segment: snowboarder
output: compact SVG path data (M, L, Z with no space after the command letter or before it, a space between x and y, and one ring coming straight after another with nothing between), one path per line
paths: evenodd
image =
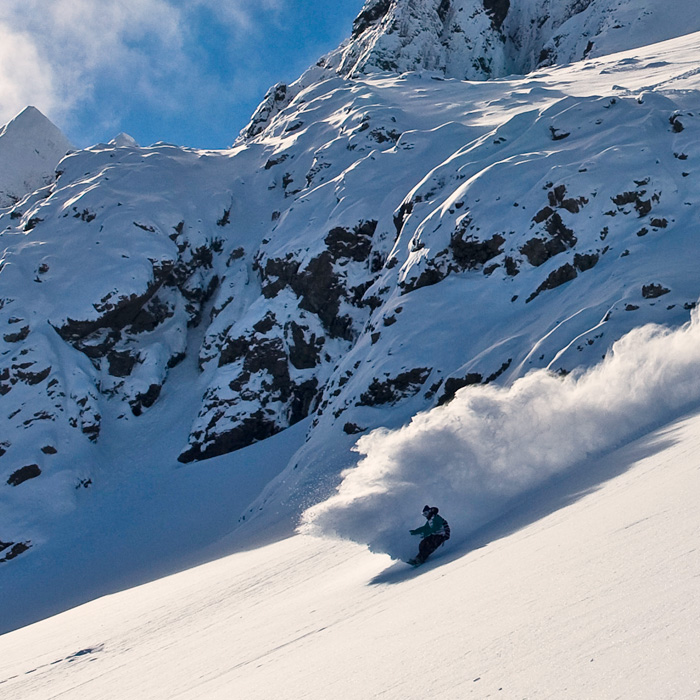
M426 524L418 528L409 531L411 535L420 535L422 539L419 546L419 553L415 558L408 561L410 565L417 566L425 562L428 557L440 546L450 538L450 529L449 525L445 519L438 515L438 508L426 505L423 510L423 514L427 520Z

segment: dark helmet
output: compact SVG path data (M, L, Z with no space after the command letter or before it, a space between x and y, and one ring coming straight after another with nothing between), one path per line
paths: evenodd
M425 505L422 512L425 517L428 518L432 517L438 513L439 512L437 507L432 507L428 505Z

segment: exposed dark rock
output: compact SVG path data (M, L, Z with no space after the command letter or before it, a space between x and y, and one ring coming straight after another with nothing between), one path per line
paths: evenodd
M238 247L232 251L226 263L227 267L231 265L233 262L242 258L245 256L245 249L242 247Z
M216 222L218 227L224 227L230 223L231 207L227 208L229 209L225 209L221 217Z
M12 560L21 554L27 551L31 546L31 542L27 542L17 543L13 544L11 550L2 558L0 558L0 563Z
M248 342L243 364L243 370L252 373L264 371L269 373L275 380L271 389L282 390L283 397L287 395L289 386L289 371L287 359L283 342L281 338L274 338L264 338L258 341L252 340Z
M100 315L97 319L88 321L68 319L66 324L56 330L63 339L69 342L74 342L83 338L101 328L122 328L133 323L144 306L151 299L161 286L172 268L172 263L167 262L162 265L153 264L154 279L143 294L136 294L124 295L117 293L112 293L102 298L99 303L93 305Z
M544 291L553 289L566 283L576 278L577 274L576 269L570 263L566 263L565 265L551 272L544 282L527 298L526 303L531 301Z
M500 368L487 377L484 383L488 384L496 380L511 366L512 362L512 358L510 358L502 364Z
M273 436L282 429L276 422L268 417L262 410L258 410L241 421L231 430L217 434L215 441L210 442L204 445L195 444L190 446L179 455L178 461L182 463L188 463L226 454Z
M519 250L527 259L530 264L534 266L540 266L553 256L564 251L565 247L558 241L550 241L540 238L532 238L525 243Z
M293 260L291 255L288 255L286 259L278 259L268 258L265 263L264 269L258 265L257 268L262 274L262 293L267 298L273 298L286 286L291 286L291 283L296 279L300 264L298 261Z
M290 406L288 417L289 425L293 425L307 417L311 411L313 403L318 395L318 381L314 378L299 384L292 384L292 400Z
M519 269L516 260L510 256L505 256L504 263L506 274L510 276L514 276L518 274L520 270Z
M441 1L437 9L437 13L441 21L445 22L446 18L451 6L451 0L441 0Z
M43 219L39 217L31 217L26 223L24 227L24 231L27 232L33 230L37 224L43 221Z
M253 325L253 329L256 333L265 334L269 333L277 324L276 316L272 312L268 312L262 319Z
M484 8L490 17L494 28L500 29L508 13L510 6L510 0L483 0L483 4Z
M6 395L11 391L12 387L12 382L10 382L10 372L9 368L5 367L0 370L0 396Z
M390 9L392 0L379 0L362 11L356 18L353 23L352 38L357 38L373 24L386 15Z
M537 225L543 222L547 219L554 213L554 208L553 210L550 206L546 206L538 212L533 218L533 220Z
M331 337L338 337L348 340L352 340L351 325L350 319L338 317L340 302L343 290L338 278L333 269L332 258L330 251L325 251L310 262L304 271L292 280L291 287L300 299L299 307L316 314Z
M137 356L133 355L128 351L111 351L107 354L108 368L109 374L116 377L124 377L129 376L138 360Z
M400 235L406 220L413 210L414 205L413 201L409 200L402 203L398 211L393 215L393 220L396 230L397 236Z
M159 397L163 386L154 383L150 385L147 391L143 393L139 393L136 397L129 402L132 412L136 416L141 415L143 409L151 407Z
M32 465L27 465L17 470L8 478L7 483L11 486L17 486L26 481L37 477L41 474L41 470L37 464L30 464Z
M81 432L86 436L89 441L94 443L98 441L100 430L100 423L101 417L97 415L94 422L88 422L85 419L81 426Z
M242 358L248 349L250 341L242 336L235 338L227 339L226 344L222 346L222 348L219 354L218 365L220 367L234 362Z
M545 239L536 237L529 240L520 248L520 252L527 258L529 263L534 266L539 266L555 255L563 252L568 248L576 245L577 239L573 231L566 226L558 212L554 212L548 217L545 228L551 238Z
M645 216L650 213L651 209L652 209L652 205L650 200L640 200L636 203L635 208L640 218Z
M3 335L4 342L13 343L20 342L26 339L30 333L30 329L29 325L24 326L18 331L14 333L10 333Z
M74 218L79 218L83 221L90 222L96 218L96 214L88 209L84 209L81 213L76 211ZM76 209L74 206L74 210Z
M324 239L334 261L345 258L358 262L364 262L369 256L371 251L372 239L376 229L377 221L363 221L353 228L352 232L342 227L332 228Z
M151 225L142 224L138 222L134 221L133 225L147 232L154 233L156 232L156 229Z
M284 153L275 158L269 158L264 167L265 170L268 170L275 166L280 164L284 162L289 158L289 154Z
M51 455L56 454L57 454L58 450L54 447L50 445L46 445L40 449L45 454Z
M671 125L673 133L679 133L684 130L684 126L680 120L679 115L675 114L669 118L669 122Z
M479 384L483 381L482 375L478 373L470 373L463 377L451 377L446 380L444 386L444 390L437 403L439 405L444 405L453 399L458 390L464 387Z
M74 342L74 346L92 360L97 360L102 357L106 356L108 352L112 349L121 338L121 332L117 329L98 329L98 330Z
M580 209L587 204L589 200L584 197L574 198L566 196L567 191L566 186L562 184L555 187L548 192L548 199L550 207L562 208L574 214L579 213ZM535 219L536 223L541 223L536 219L543 214L547 208L539 212ZM550 218L548 216L544 218Z
M49 366L37 371L30 371L25 368L29 366L33 367L35 363L28 363L21 366L13 367L15 370L14 375L17 379L30 386L36 385L42 382L50 375L52 368L53 367Z
M241 133L241 137L245 139L251 138L261 133L274 115L281 109L291 97L286 84L279 83L269 89L260 105L254 114L248 126Z
M424 287L433 285L438 283L447 277L449 271L439 269L429 262L425 270L423 270L419 276L413 279L401 282L402 294L408 293Z
M558 213L555 212L549 219L545 227L550 236L559 241L565 244L569 247L573 247L577 241L573 231L564 225L563 221Z
M657 228L665 229L667 227L668 223L667 219L663 218L652 218L650 221L651 226Z
M137 314L130 326L126 329L131 333L139 333L150 332L174 314L174 310L167 304L161 300L156 296L149 301Z
M481 266L503 252L501 247L506 240L501 234L494 234L490 239L484 240L480 240L472 236L468 236L465 240L459 233L453 235L451 240L450 245L454 259L461 268L467 270L471 270Z
M557 141L565 139L570 136L570 132L565 132L558 129L552 126L549 127L552 140Z
M586 254L579 254L575 254L573 263L575 268L582 272L592 269L599 261L599 255L594 253Z
M291 332L291 342L289 346L289 358L292 365L297 369L311 369L317 366L320 362L320 354L325 342L325 338L318 338L307 329L292 321L289 325ZM309 333L308 340L306 334Z
M642 294L643 298L648 299L654 299L664 295L670 292L671 290L662 286L661 284L651 283L642 287Z
M375 406L389 403L393 404L403 399L416 394L427 379L432 369L428 368L417 368L401 373L395 377L381 381L375 377L367 390L363 392L357 405L362 406Z
M402 133L394 129L387 129L383 127L378 127L369 132L369 136L378 143L380 144L388 142L394 144L396 144Z
M186 357L186 352L180 352L172 355L168 360L167 365L168 369L172 369L182 362Z
M641 199L646 193L645 189L637 191L629 191L619 194L612 198L613 203L620 209L632 203L640 218L646 216L651 211L652 207L651 199ZM651 198L658 201L660 195L656 194Z

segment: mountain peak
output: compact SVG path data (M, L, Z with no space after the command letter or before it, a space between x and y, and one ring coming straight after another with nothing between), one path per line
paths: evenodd
M27 194L53 181L56 165L73 146L63 133L35 106L28 106L0 129L0 163L2 167L0 173L0 207L10 206Z
M119 132L109 143L109 145L120 147L139 147L138 142L130 135L124 132Z

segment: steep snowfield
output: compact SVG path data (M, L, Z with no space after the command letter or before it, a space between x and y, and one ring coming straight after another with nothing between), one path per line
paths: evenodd
M154 698L348 698L548 698L677 700L696 697L700 689L700 648L696 642L700 611L697 587L700 559L696 543L700 520L697 498L700 487L700 414L694 413L568 475L460 545L449 543L433 560L417 571L351 544L296 536L104 598L0 638L0 695L14 700Z
M73 146L57 127L52 123L35 107L29 106L9 122L0 128L0 207L7 207L15 203L27 194L47 185L54 181L56 168L59 162Z

